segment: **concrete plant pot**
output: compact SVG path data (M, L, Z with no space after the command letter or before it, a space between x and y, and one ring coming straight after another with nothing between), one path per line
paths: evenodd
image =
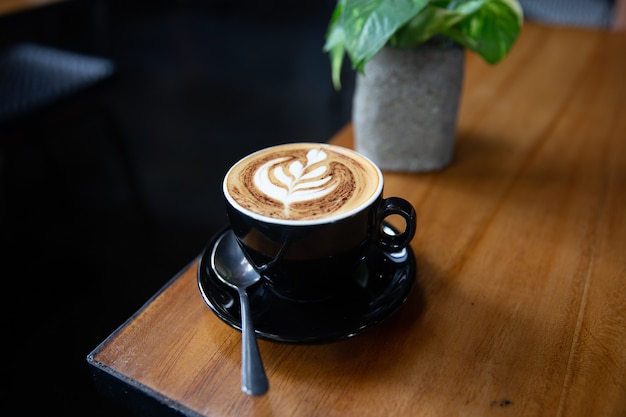
M356 85L353 100L353 121L355 140L355 149L371 159L384 170L411 172L424 172L441 170L450 164L453 159L458 109L462 87L465 60L464 49L456 45L426 46L411 49L400 49L384 46L365 67L364 74L357 74Z

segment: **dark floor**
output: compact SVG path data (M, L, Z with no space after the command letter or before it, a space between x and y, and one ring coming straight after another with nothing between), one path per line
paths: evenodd
M222 176L229 165L244 154L270 144L293 141L325 141L349 120L352 81L348 75L341 93L332 90L328 58L322 51L325 27L335 1L304 1L296 11L291 2L163 1L94 1L77 2L81 5L0 18L0 47L23 39L109 57L118 63L118 74L98 96L113 114L113 125L97 111L45 127L43 138L25 137L0 152L0 219L2 251L0 269L3 285L5 385L1 400L31 414L57 414L67 416L122 416L126 413L96 392L84 357L147 301L167 281L198 254L212 234L225 223L220 190ZM130 153L131 176L123 169L123 149ZM124 148L115 147L118 138ZM138 190L131 186L136 178Z

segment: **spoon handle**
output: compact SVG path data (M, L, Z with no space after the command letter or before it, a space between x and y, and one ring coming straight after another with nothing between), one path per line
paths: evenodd
M258 347L255 333L252 324L248 299L245 289L239 289L239 294L241 310L242 326L242 367L241 371L242 383L242 391L249 395L263 395L268 389L268 382L262 362Z

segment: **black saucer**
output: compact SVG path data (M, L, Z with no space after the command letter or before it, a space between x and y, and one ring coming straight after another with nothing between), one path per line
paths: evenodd
M248 289L252 317L257 337L268 340L280 342L307 344L331 342L352 337L365 331L389 317L405 302L415 281L416 269L415 259L410 247L396 253L386 253L377 247L373 247L349 287L335 297L318 302L298 302L284 298L276 294L262 281ZM224 233L232 233L230 228L225 228L214 236L204 250L199 261L197 274L200 293L208 306L220 319L237 330L241 330L240 307L237 292L224 284L215 276L210 264L211 252L216 241Z

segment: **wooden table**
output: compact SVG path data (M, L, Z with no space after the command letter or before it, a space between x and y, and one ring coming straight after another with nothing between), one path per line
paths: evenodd
M0 16L5 15L26 11L67 1L68 0L0 0Z
M266 396L248 397L240 391L240 334L217 318L204 303L198 291L195 261L183 269L168 285L88 356L88 361L103 391L142 414L162 404L167 410L202 416L489 416L626 416L626 34L587 30L527 25L509 57L491 67L469 52L459 121L457 151L453 164L443 172L428 174L385 173L385 195L399 195L413 202L418 214L418 231L412 243L418 266L415 289L398 313L366 333L344 341L318 345L294 345L259 341L271 386ZM352 146L352 126L346 126L331 142Z

